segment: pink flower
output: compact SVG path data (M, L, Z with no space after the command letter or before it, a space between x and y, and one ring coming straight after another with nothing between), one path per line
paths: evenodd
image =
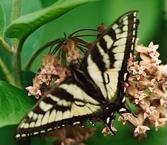
M67 52L67 61L69 62L74 61L80 58L81 56L77 48L77 41L75 41L71 39L67 39L65 42L60 48L61 49L66 52Z
M165 65L163 65L162 68L162 72L165 77L167 77L167 64Z
M28 95L32 95L36 97L36 99L39 99L40 96L43 95L44 91L46 90L52 86L52 85L57 84L57 85L63 81L67 76L68 75L70 75L69 70L65 68L59 64L59 60L52 55L53 54L48 54L43 58L41 67L37 73L34 79L33 80L33 86L30 86L26 88L29 92L28 91ZM45 88L42 87L45 86ZM43 91L41 91L42 89Z
M138 125L135 129L134 132L134 136L137 137L143 135L141 136L146 135L146 131L150 130L150 128L146 126L142 125Z
M160 127L166 126L165 125L167 122L167 118L160 118L155 121L155 127L157 131Z
M144 112L144 116L145 120L147 117L150 121L150 122L154 123L156 119L157 120L160 116L160 113L157 111L155 106L151 106L145 109L147 110Z
M28 96L32 96L30 95L36 96L36 99L40 99L38 98L42 95L40 90L39 89L41 88L30 86L28 87L26 87L26 89L28 92Z

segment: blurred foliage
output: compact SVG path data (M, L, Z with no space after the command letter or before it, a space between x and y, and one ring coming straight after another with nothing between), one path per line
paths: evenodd
M5 21L4 10L1 4L0 5L0 36L3 36L5 24Z
M99 0L99 1L87 4L79 7L54 20L48 23L41 23L42 26L31 34L25 41L21 55L22 65L23 71L24 67L34 51L49 40L57 38L62 37L64 32L69 34L78 29L85 28L97 28L102 21L107 26L111 24L117 17L128 11L133 10L138 10L139 12L140 26L139 24L138 36L140 43L147 45L151 40L160 45L160 50L161 56L160 56L164 63L167 63L167 48L166 50L167 42L167 33L166 35L167 27L167 19L165 19L164 13L167 12L167 7L165 7L165 0L154 0L150 1L132 0L126 0L126 2L123 0ZM116 136L110 136L104 137L100 132L102 126L97 124L97 131L95 135L86 142L89 145L93 144L106 145L110 144L115 145L130 145L134 144L139 145L166 145L166 140L165 138L167 134L166 128L163 128L158 131L151 130L148 134L148 137L143 140L137 140L133 138L129 126L123 126L118 123L116 125L118 132ZM21 117L26 112L31 108L32 104L31 100L28 99L29 101L22 99L23 96L27 97L24 91L18 89L4 82L0 82L0 105L7 109L9 114L17 109L22 108L20 118L14 118L14 115L9 116L5 116L4 111L0 109L0 120L6 118L7 124L16 124ZM57 0L22 0L21 9L21 15L23 16L30 13L34 14L38 11L42 11L43 9L53 5ZM11 23L11 6L12 0L0 0L0 35L2 36L4 31ZM7 126L0 129L0 145L16 145L16 142L14 138L14 133L17 126ZM32 72L28 71L24 71L23 75L24 86L27 86L31 84L30 80L31 80L38 68L41 63L41 58L47 52L45 51L36 59L31 70ZM4 61L11 73L13 72L11 68L12 64L11 59L12 59L12 55L0 49L0 58ZM49 145L51 144L49 140L41 139L35 137L32 141L32 145ZM28 101L27 106L17 106L21 100L21 102ZM4 76L0 68L0 79L6 80ZM11 45L11 40L5 36L5 40ZM12 106L11 100L16 103ZM7 105L2 101L7 100ZM32 21L33 16L28 19ZM0 122L0 126L5 125ZM7 95L4 91L8 91ZM22 32L25 33L24 29Z
M32 106L35 103L33 103L31 98L27 96L26 92L7 83L8 82L0 81L0 108L1 106L0 113L0 127L1 127L14 124L18 124L22 118Z
M59 1L55 3L47 8L22 16L15 20L7 27L6 32L5 32L7 37L12 38L24 39L22 38L24 37L28 37L30 34L41 26L61 16L69 11L74 8L78 6L86 3L92 1L90 0L71 0L69 1L65 0L61 2Z

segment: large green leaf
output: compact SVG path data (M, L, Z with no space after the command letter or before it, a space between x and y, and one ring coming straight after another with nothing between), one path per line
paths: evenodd
M32 81L35 76L35 73L30 71L23 71L22 73L23 87L25 88L29 86L32 86L33 81Z
M96 1L94 0L59 0L52 5L44 9L22 16L17 19L10 25L9 26L6 31L6 36L12 38L16 38L20 39L27 36L41 26L61 16L72 9L80 5L85 4L92 1Z
M0 37L3 36L4 29L5 25L5 20L4 11L0 2Z
M46 0L48 1L44 0L40 0L40 2L42 6L43 7L47 7L56 2L58 0Z
M0 127L6 126L9 125L18 124L23 117L30 109L34 103L30 97L28 97L26 92L11 85L6 82L2 81L0 81Z
M14 125L10 125L12 126L7 126L0 128L0 145L18 145L16 143L16 139L14 138L16 130L16 126Z

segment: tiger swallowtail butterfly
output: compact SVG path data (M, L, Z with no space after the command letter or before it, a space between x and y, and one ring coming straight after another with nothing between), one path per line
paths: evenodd
M131 11L124 14L115 21L102 35L98 37L94 44L92 48L85 56L80 64L76 66L71 64L70 70L72 75L66 78L59 86L51 88L49 92L41 98L27 115L21 122L17 129L16 138L20 139L26 137L46 133L54 130L63 126L72 125L82 125L86 120L90 120L95 117L101 119L111 130L111 121L113 120L115 112L119 112L124 106L125 101L124 94L124 83L127 79L127 62L135 46L136 40L138 22L140 21L136 17L138 11Z

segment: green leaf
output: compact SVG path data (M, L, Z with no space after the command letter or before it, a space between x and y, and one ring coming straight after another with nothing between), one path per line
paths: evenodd
M69 11L74 8L81 5L85 4L89 2L96 1L94 0L59 0L52 5L46 8L20 17L14 21L13 22L7 29L5 33L6 33L6 36L12 38L16 38L20 39L24 37L26 37L41 26L61 16Z
M33 136L31 140L32 144L30 145L51 145L55 144L56 138L54 137L41 138L40 136L35 136L34 138Z
M7 126L0 128L0 145L19 145L16 143L16 139L14 138L16 130L16 125L10 125L12 126Z
M2 81L0 81L0 127L2 127L4 126L18 124L23 117L30 109L34 103L30 97L28 97L26 92L11 85L6 82Z
M33 80L34 76L35 78L35 73L30 71L23 71L22 73L23 87L25 88L29 86L32 86Z
M43 7L47 7L51 5L57 1L58 0L46 0L48 1L44 0L40 0L40 2L42 6Z
M3 8L1 4L0 5L0 36L3 36L5 25L5 17Z

